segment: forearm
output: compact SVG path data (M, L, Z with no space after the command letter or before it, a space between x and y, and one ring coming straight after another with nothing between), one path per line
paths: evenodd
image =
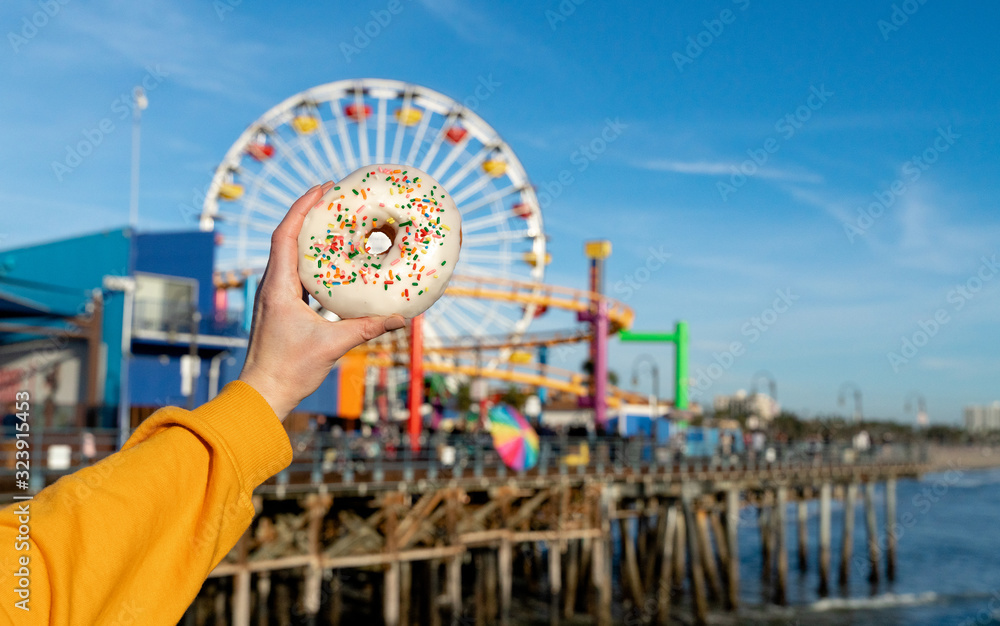
M268 404L247 384L233 383L215 400L191 412L175 408L159 410L138 429L121 451L92 466L64 478L40 493L30 503L30 549L14 552L19 523L15 506L0 513L0 561L7 560L0 575L1 615L5 612L17 623L93 624L110 623L176 624L206 577L240 537L254 516L251 495L254 488L290 463L292 454L287 436ZM18 610L11 577L20 556L30 557L30 611Z

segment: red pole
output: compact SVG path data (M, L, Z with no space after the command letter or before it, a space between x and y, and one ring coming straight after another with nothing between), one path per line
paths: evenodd
M416 451L420 449L419 439L422 431L422 418L420 410L423 404L424 382L422 358L423 349L422 342L422 316L416 316L411 321L410 348L409 414L408 432L409 432L412 450Z

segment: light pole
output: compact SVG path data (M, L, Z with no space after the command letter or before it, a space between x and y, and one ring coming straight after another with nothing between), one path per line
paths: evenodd
M848 381L841 385L838 395L838 406L844 406L845 402L845 392L849 390L853 389L854 405L854 421L858 422L863 419L862 408L862 393L859 387L855 383Z
M904 411L908 413L912 410L913 404L911 400L915 398L917 407L916 422L918 427L928 425L928 417L926 407L926 401L924 395L917 391L911 391L904 399Z
M132 232L137 231L138 223L139 183L140 147L141 114L148 106L148 100L142 87L137 86L134 90L133 124L132 141L131 176L129 223Z
M760 370L754 374L751 380L751 395L755 395L757 392L757 383L762 379L766 379L768 383L769 394L773 401L777 401L776 390L776 381L773 375L768 370Z
M655 419L658 415L659 379L659 368L657 362L650 355L640 355L633 361L632 382L633 387L638 385L640 369L643 364L649 364L652 377L652 383L653 397L651 417Z

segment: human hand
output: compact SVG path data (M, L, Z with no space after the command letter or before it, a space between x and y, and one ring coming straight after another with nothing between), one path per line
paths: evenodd
M255 297L254 313L247 356L239 379L258 391L282 420L306 397L316 390L329 373L337 359L356 346L387 332L405 326L404 318L398 315L350 319L332 322L321 317L307 304L308 298L298 276L298 237L305 217L334 183L330 182L312 188L296 201L272 235L269 260Z

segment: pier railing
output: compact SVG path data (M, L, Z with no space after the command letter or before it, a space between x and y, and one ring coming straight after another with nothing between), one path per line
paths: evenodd
M688 455L682 447L645 438L542 436L535 465L529 470L514 470L505 466L487 433L422 435L419 450L412 450L408 435L383 437L318 432L292 433L293 464L269 482L265 489L308 489L325 484L329 490L352 491L362 483L374 488L396 488L400 482L524 478L642 474L682 474L711 472L744 473L869 465L901 465L926 463L926 446L900 443L857 450L847 445L770 444L759 450L726 451L719 448L706 455ZM31 441L32 491L36 491L66 474L96 462L116 450L116 429L60 429L46 431L41 439ZM12 437L0 441L0 492L16 492L16 446Z

